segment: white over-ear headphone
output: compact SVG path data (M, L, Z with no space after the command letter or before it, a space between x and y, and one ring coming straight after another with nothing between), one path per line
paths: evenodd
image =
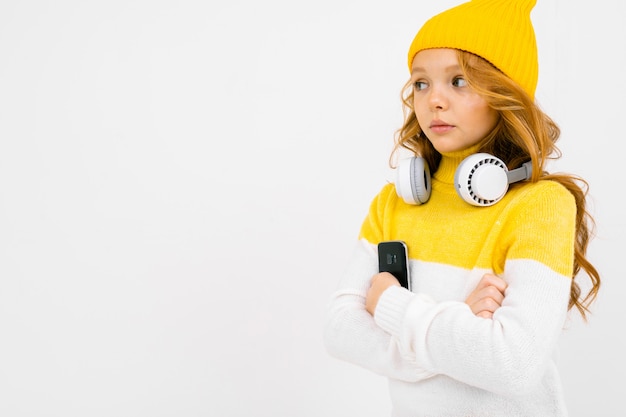
M466 202L475 206L490 206L498 202L506 193L510 184L521 181L530 179L532 166L531 162L526 162L519 168L509 171L503 161L496 157L487 153L478 153L469 156L463 160L456 170L454 181L457 194ZM422 157L411 157L401 161L396 171L396 192L407 204L419 205L427 202L431 193L431 181L429 167Z

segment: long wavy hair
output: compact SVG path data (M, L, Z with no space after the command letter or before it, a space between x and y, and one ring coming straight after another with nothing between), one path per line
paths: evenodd
M458 50L457 55L465 79L470 87L484 98L490 107L499 113L499 119L496 126L482 142L478 151L492 154L503 160L509 169L515 169L528 160L532 160L532 177L529 181L548 180L559 182L574 196L577 208L573 279L570 294L569 309L576 308L586 321L590 306L597 297L601 281L597 270L586 257L587 248L595 228L594 220L586 208L586 200L589 188L587 182L578 176L567 174L550 174L545 170L547 162L562 157L556 143L560 135L560 130L556 123L539 108L531 97L516 83L485 60L473 54ZM404 148L425 159L433 173L437 170L442 156L422 133L413 108L413 85L409 80L402 90L401 96L404 112L404 124L396 131L395 144L390 159L390 166L394 165L392 161L400 148ZM582 295L581 287L575 279L582 268L591 281L591 286L587 293Z

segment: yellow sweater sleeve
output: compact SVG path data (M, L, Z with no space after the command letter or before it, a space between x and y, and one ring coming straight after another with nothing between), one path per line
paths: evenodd
M561 185L552 181L543 181L534 187L529 187L520 194L517 203L512 208L501 234L502 238L501 244L494 249L501 252L500 256L510 259L532 259L546 265L559 274L571 277L573 273L574 247L576 227L576 205L573 195Z

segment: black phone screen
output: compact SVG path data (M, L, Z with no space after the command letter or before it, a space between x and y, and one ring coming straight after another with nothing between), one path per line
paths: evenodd
M387 241L378 243L378 254L379 272L388 272L395 276L403 287L410 290L410 283L408 269L408 257L406 244L401 241Z

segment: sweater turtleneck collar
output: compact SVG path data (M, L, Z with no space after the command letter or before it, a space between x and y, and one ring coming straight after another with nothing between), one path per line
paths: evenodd
M433 177L440 182L448 184L453 184L456 170L459 165L464 159L470 155L478 152L480 145L478 144L462 150L452 152L442 153L442 157L438 168Z

